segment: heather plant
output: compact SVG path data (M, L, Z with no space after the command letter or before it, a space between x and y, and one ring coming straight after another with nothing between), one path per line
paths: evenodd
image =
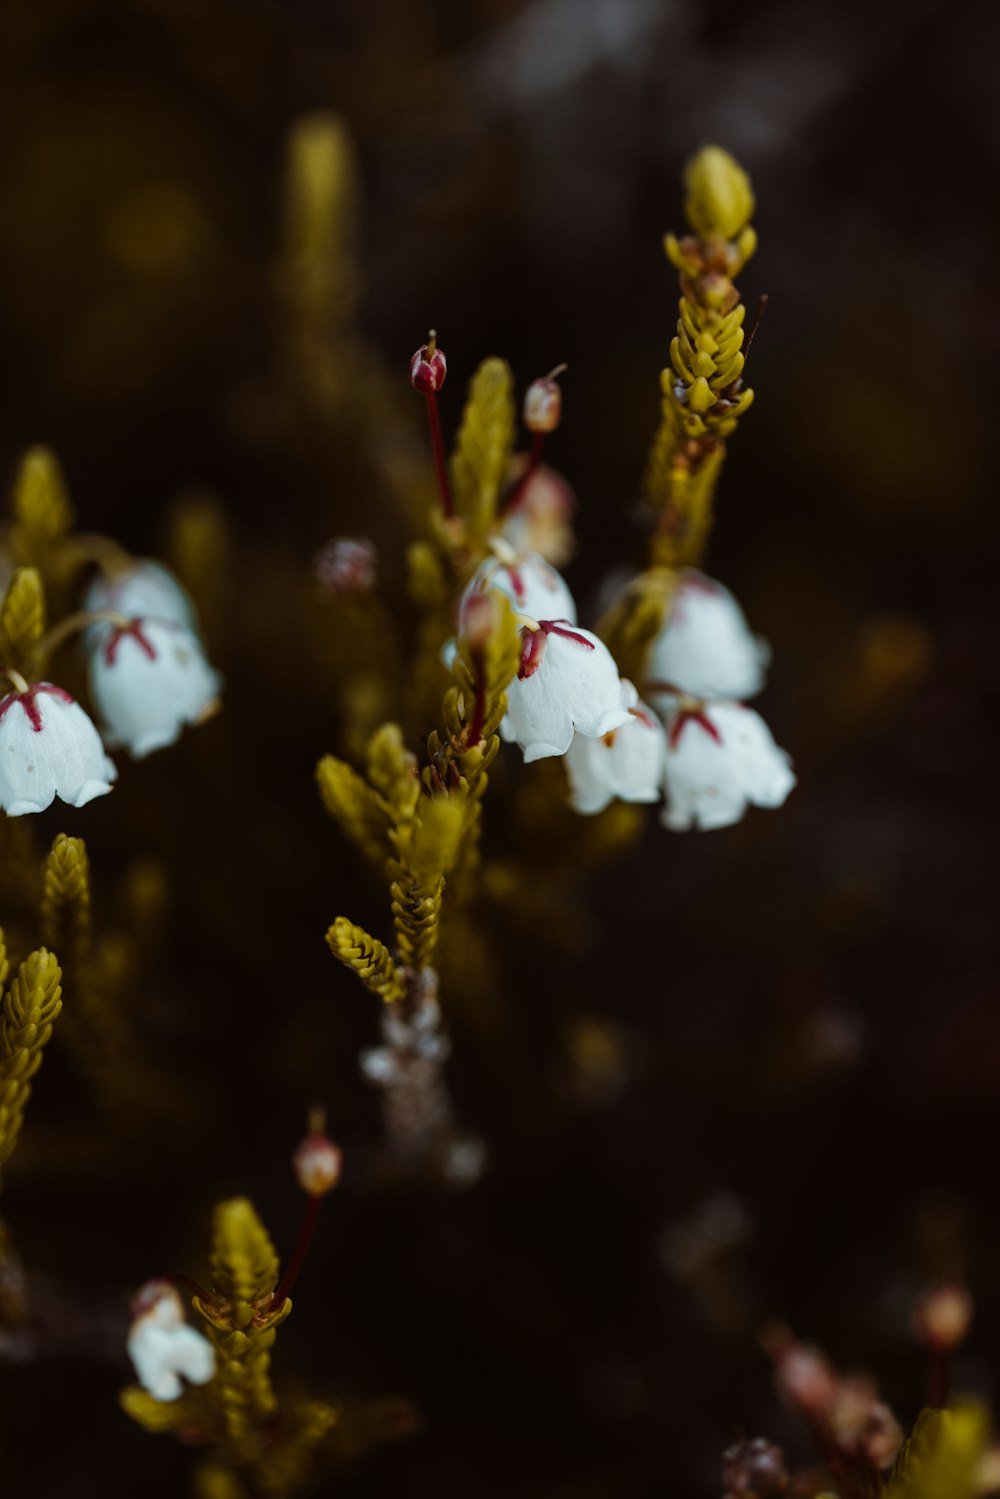
M573 491L550 461L577 374L559 363L517 397L513 368L493 355L472 371L458 412L443 342L432 330L398 376L386 370L358 331L357 183L350 142L340 122L319 113L300 122L290 135L283 245L273 287L283 329L272 403L285 432L322 476L335 445L351 431L374 495L371 530L406 529L405 560L368 535L332 536L295 578L302 612L261 610L270 638L326 685L336 722L315 774L320 801L356 854L359 890L373 891L385 915L375 931L333 908L325 943L378 1005L359 1067L384 1103L380 1180L420 1191L473 1185L490 1166L490 1142L462 1125L448 1083L451 1007L509 983L506 936L553 947L591 879L635 844L650 806L666 832L724 833L746 816L780 809L796 784L789 757L748 702L763 690L771 654L727 586L703 571L728 445L749 410L747 309L737 285L756 249L753 191L744 169L719 146L699 150L685 170L687 233L664 242L679 283L678 319L661 379L661 409L632 516L635 565L615 565L589 614L561 572L574 554ZM45 852L31 823L59 802L95 818L117 785L118 758L159 756L220 713L226 684L211 660L194 594L211 605L229 538L213 507L194 505L175 519L185 585L163 561L133 557L113 538L78 531L56 457L40 446L24 456L13 480L0 625L0 834L4 928L0 938L0 1168L21 1140L32 1083L56 1029L98 1110L117 1129L159 1112L182 1130L186 1083L166 1075L134 995L153 966L165 895L162 873L135 848L117 921L99 911L85 839L60 832ZM217 1204L204 1279L158 1264L134 1297L126 1342L137 1380L120 1394L123 1412L146 1431L197 1449L193 1479L200 1499L290 1495L323 1481L333 1463L412 1430L418 1417L404 1400L352 1402L306 1392L273 1355L326 1197L340 1180L341 1154L317 1109L292 1164L305 1204L302 1228L284 1267L255 1207L242 1195ZM949 1357L964 1333L962 1292L953 1287L922 1306L920 1328L933 1371L929 1399L908 1440L868 1376L843 1376L780 1327L764 1334L784 1400L805 1418L821 1467L799 1471L778 1447L760 1438L737 1443L724 1456L725 1499L834 1494L840 1499L973 1499L989 1482L988 1418L979 1406L948 1400ZM31 1316L11 1232L0 1224L0 1320L12 1326ZM416 455L411 431L414 394L425 407L431 460Z

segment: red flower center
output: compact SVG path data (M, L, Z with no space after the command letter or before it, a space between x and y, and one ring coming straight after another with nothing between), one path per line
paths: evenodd
M141 620L134 620L125 625L115 627L109 637L104 648L105 665L114 666L121 640L128 635L135 639L143 652L151 660L157 659L157 652L145 633L144 626L145 622Z
M66 704L71 704L75 701L70 694L63 689L48 683L32 684L25 693L11 693L0 702L0 723L2 723L11 707L16 703L21 704L33 732L41 732L43 726L40 711L36 699L39 694L47 694Z

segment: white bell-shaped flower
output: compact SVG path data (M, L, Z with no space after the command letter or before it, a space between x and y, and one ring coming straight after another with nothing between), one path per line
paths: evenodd
M203 721L215 710L223 679L208 663L198 638L182 625L162 619L136 619L123 626L112 626L93 646L90 653L90 683L92 695L101 715L108 744L125 746L137 760L176 741L183 727Z
M518 673L507 689L508 710L504 720L504 738L511 738L521 747L526 762L567 753L575 732L597 738L623 726L630 717L616 663L605 645L593 633L555 621L541 620L536 630L526 626L522 631L522 656Z
M93 578L84 595L83 606L87 611L115 611L129 619L137 618L168 620L197 634L197 617L192 599L172 573L161 564L151 559L137 559L125 570L116 574L100 573ZM88 641L107 634L109 627L105 622L89 627Z
M519 555L535 551L556 567L565 566L573 554L575 546L572 523L576 502L573 492L563 477L544 463L532 473L520 494L517 504L502 516L499 529L501 535ZM515 483L522 473L527 459L523 454L514 463L511 478Z
M763 688L771 649L762 638L751 633L742 610L729 589L694 569L682 570L668 619L652 645L649 661L649 675L656 683L665 684L661 692L648 689L657 708L662 691L671 687L694 697L739 700L754 696Z
M536 552L519 558L504 548L504 555L491 557L480 564L465 590L459 606L459 628L461 632L467 603L472 596L490 588L496 589L510 601L515 611L536 620L555 620L575 624L577 619L576 604L568 587L559 573Z
M661 798L666 759L666 737L661 721L640 700L631 682L623 681L623 701L629 712L627 722L597 739L576 733L565 757L571 792L570 802L577 812L589 815L601 812L615 799L640 803L655 803Z
M661 817L664 825L676 831L696 827L706 830L728 826L740 821L749 805L770 808L781 807L796 782L788 754L776 745L766 724L755 711L738 703L710 703L675 696L666 709L667 751L665 775L666 803Z
M175 1288L168 1281L149 1281L133 1300L133 1319L127 1341L127 1349L140 1383L156 1400L166 1402L176 1400L183 1392L182 1378L193 1384L203 1384L211 1380L215 1372L215 1352L209 1340L185 1322L182 1302Z
M23 691L14 690L0 700L0 805L9 817L37 813L48 807L56 797L77 808L110 791L117 772L90 717L68 693L53 684L43 682L30 685Z

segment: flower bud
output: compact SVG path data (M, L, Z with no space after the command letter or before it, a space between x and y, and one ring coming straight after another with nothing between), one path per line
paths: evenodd
M293 1166L300 1188L311 1196L319 1197L326 1194L337 1185L341 1174L342 1152L326 1136L321 1129L312 1128L298 1146L293 1157Z
M328 542L317 555L314 562L315 576L326 593L333 597L358 596L370 593L375 583L376 548L367 537L339 537Z
M686 198L685 211L692 228L703 240L714 234L733 241L747 224L754 211L755 202L749 177L730 154L718 146L705 146L688 163L685 173Z
M526 390L523 409L523 418L525 426L534 433L550 433L558 427L561 415L561 391L557 382L550 377L533 381Z
M413 388L422 394L435 394L441 390L445 381L447 364L445 356L432 337L431 343L423 345L412 355L410 367L410 377Z
M929 1347L942 1352L951 1352L967 1335L973 1317L973 1302L967 1291L958 1285L943 1285L921 1296L914 1313L914 1324L918 1338Z

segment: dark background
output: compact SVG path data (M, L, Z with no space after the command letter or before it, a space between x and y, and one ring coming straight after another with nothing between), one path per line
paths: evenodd
M988 716L997 685L994 485L999 13L936 3L724 5L698 0L535 0L531 3L99 3L0 4L0 456L6 471L34 440L60 453L82 526L158 550L176 496L195 487L219 498L232 536L213 645L229 682L225 717L141 766L129 766L108 802L45 815L45 830L86 836L104 905L136 851L163 861L173 891L163 952L134 1006L149 1054L184 1099L172 1125L124 1122L96 1104L55 1046L40 1079L4 1204L49 1327L33 1352L0 1371L0 1457L5 1499L185 1493L193 1454L135 1429L119 1411L127 1294L148 1275L176 1268L204 1276L211 1203L232 1191L250 1194L286 1252L300 1211L287 1163L307 1102L323 1097L348 1164L276 1349L276 1374L320 1394L412 1396L424 1430L328 1481L345 1495L713 1496L723 1447L743 1430L805 1447L774 1396L755 1330L777 1314L846 1365L873 1369L905 1424L919 1408L925 1371L906 1324L915 1288L940 1274L967 1275L979 1310L958 1383L993 1395L1000 1297L995 1152L1000 1036L995 953L995 745ZM758 398L731 448L709 561L776 649L763 710L801 775L787 808L714 835L669 836L652 820L638 848L590 881L573 940L520 940L495 957L503 1006L445 994L457 1049L450 1075L462 1117L490 1141L493 1169L465 1195L386 1187L360 1164L380 1134L378 1103L355 1075L357 1049L376 1040L372 1003L325 952L321 933L341 911L385 934L383 899L333 825L317 816L311 766L338 737L332 684L284 657L283 601L310 587L309 558L331 534L377 535L388 580L399 581L405 534L380 512L349 420L304 441L277 414L282 312L275 291L286 133L298 114L320 107L341 113L354 134L363 180L361 328L384 362L420 441L420 402L407 407L406 360L432 321L449 355L445 428L456 424L465 379L485 353L506 356L522 384L565 358L565 417L550 454L578 492L581 548L568 576L581 601L636 543L628 523L656 411L677 293L660 237L680 225L683 161L706 139L728 146L753 175L760 249L740 280L747 299L771 295L748 373ZM136 216L163 234L130 235Z

